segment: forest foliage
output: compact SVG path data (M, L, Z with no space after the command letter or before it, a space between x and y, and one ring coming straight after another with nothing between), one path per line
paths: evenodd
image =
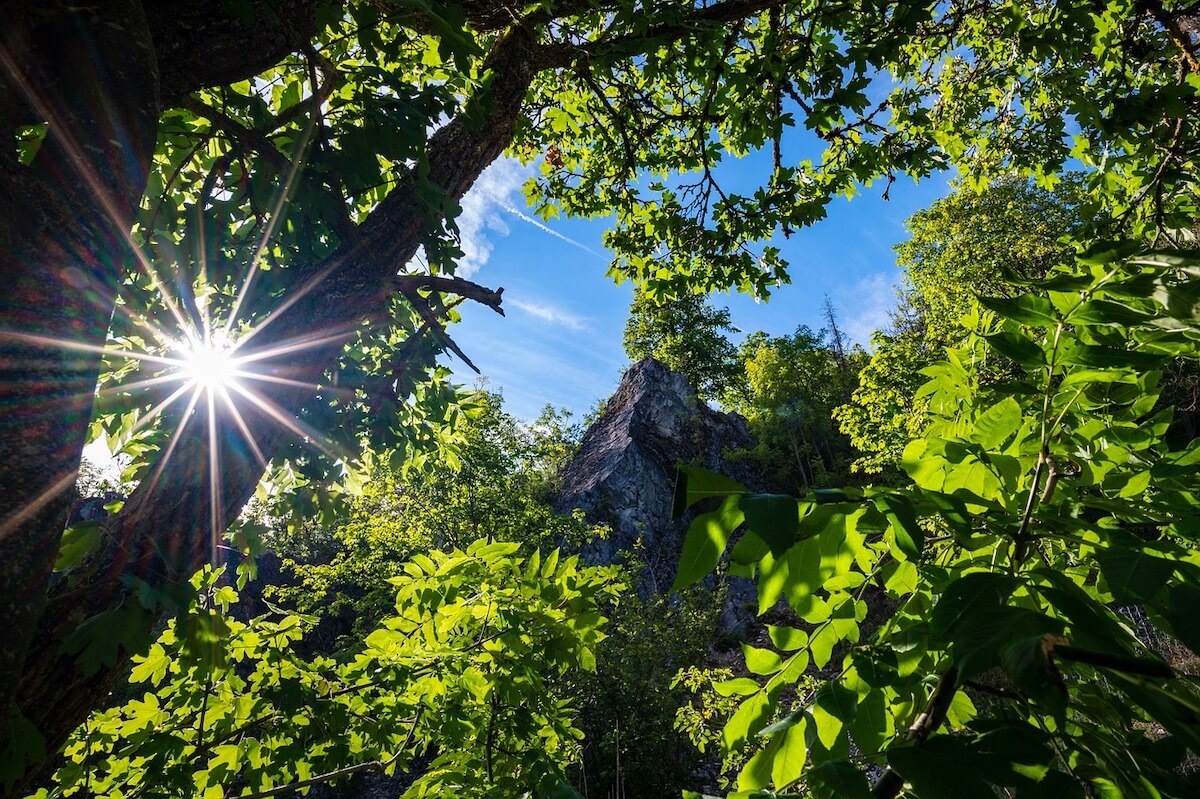
M800 784L815 796L992 796L996 790L1023 796L1186 796L1196 788L1181 764L1200 745L1194 655L1169 665L1146 628L1138 633L1121 609L1143 607L1154 628L1197 651L1193 604L1200 585L1195 539L1198 441L1176 449L1167 440L1175 408L1158 406L1161 369L1175 357L1195 358L1200 271L1196 253L1108 243L1083 252L1076 265L1015 285L1013 297L979 297L979 308L965 317L966 338L923 372L928 379L915 394L927 400L927 421L899 460L909 479L905 487L822 490L798 498L750 493L720 476L689 470L681 477L681 506L714 495L727 497L719 510L700 516L689 532L676 585L685 587L714 569L738 526L746 526L729 555L733 572L756 578L760 614L784 599L806 625L771 629L772 648L744 646L746 669L762 678L735 678L714 686L720 694L743 697L723 728L723 746L736 751L757 735L768 741L741 769L737 795L783 795ZM870 600L887 602L889 617L864 639L863 628ZM831 675L811 692L790 692L811 664Z

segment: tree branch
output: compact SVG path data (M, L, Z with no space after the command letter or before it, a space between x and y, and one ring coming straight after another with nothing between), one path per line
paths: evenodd
M946 715L957 690L957 667L951 666L940 678L929 699L926 708L907 730L907 739L915 746L919 746L945 721ZM904 778L889 765L872 788L872 795L878 799L895 799L903 788Z
M427 289L442 293L458 295L487 306L502 316L505 315L502 305L503 287L494 290L462 278L432 275L415 275L403 274L395 277L396 291L405 292L422 289Z
M580 60L588 60L609 57L622 57L640 54L651 43L659 45L676 41L705 28L723 25L735 21L742 20L784 4L787 0L726 0L718 3L697 9L679 22L654 26L639 34L612 38L580 45L565 43L558 43L541 46L537 64L543 68L559 68L569 66Z

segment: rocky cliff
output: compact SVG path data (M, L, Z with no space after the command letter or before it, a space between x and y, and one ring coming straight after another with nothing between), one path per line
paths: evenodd
M697 465L726 475L754 488L761 480L752 470L729 455L754 443L743 417L719 412L699 400L685 378L650 358L631 366L595 423L585 433L578 453L565 470L554 508L561 512L581 508L592 520L609 524L614 532L609 539L592 543L584 549L584 557L591 563L612 563L634 552L646 564L645 575L651 591L666 591L673 582L677 560L690 518L671 520L672 498L677 463Z

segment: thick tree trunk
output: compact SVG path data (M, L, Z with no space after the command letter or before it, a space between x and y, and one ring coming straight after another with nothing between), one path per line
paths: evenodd
M48 749L53 752L103 698L124 665L127 654L91 675L83 675L74 658L61 652L61 642L87 618L114 607L127 596L121 578L134 576L157 585L182 580L208 560L212 539L249 499L263 471L229 418L216 418L218 449L210 451L207 413L199 413L187 423L170 457L153 466L152 478L144 481L105 528L102 550L51 597L27 663L19 699L22 711L46 737ZM410 179L399 184L359 228L358 240L323 262L298 271L297 289L307 293L280 313L254 338L253 348L260 351L316 335L343 335L347 341L367 319L383 319L395 287L395 272L415 254L433 212ZM429 142L429 180L455 202L462 197L481 172L507 148L536 67L531 36L519 29L502 39L488 59L496 77L491 87L492 111L481 129L473 129L458 119L439 130ZM295 381L316 385L336 362L342 346L337 343L306 351L303 357L264 361L260 367ZM248 406L241 409L261 451L269 458L290 435L267 414ZM313 398L314 390L265 382L256 388L285 415L294 416ZM219 474L219 491L210 482L211 473ZM209 457L217 458L215 470L209 468Z
M87 430L100 361L118 282L131 252L125 240L143 190L155 141L158 110L155 56L140 1L116 0L95 6L16 11L17 22L5 30L0 59L5 134L12 136L14 127L32 121L48 123L45 137L31 165L22 165L7 151L0 182L5 212L0 228L0 448L0 620L7 639L0 649L0 717L6 717L39 612L73 493L75 476Z
M0 654L0 730L4 730L44 600L47 583L73 496L75 479L86 436L103 348L121 276L137 262L128 234L144 191L163 97L171 103L204 86L241 79L260 72L309 39L314 29L313 10L321 0L251 0L247 8L233 9L203 0L98 0L92 3L6 2L4 27L0 32L0 133L10 142L0 150L0 447L6 456L0 460L0 628L7 632ZM45 123L46 133L32 163L20 163L12 146L14 135Z

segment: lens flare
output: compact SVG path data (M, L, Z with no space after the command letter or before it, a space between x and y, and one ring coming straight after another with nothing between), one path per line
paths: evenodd
M221 392L231 387L238 376L238 360L233 353L235 349L224 340L209 339L194 343L190 342L176 349L173 355L179 363L180 376L186 381L209 392Z

